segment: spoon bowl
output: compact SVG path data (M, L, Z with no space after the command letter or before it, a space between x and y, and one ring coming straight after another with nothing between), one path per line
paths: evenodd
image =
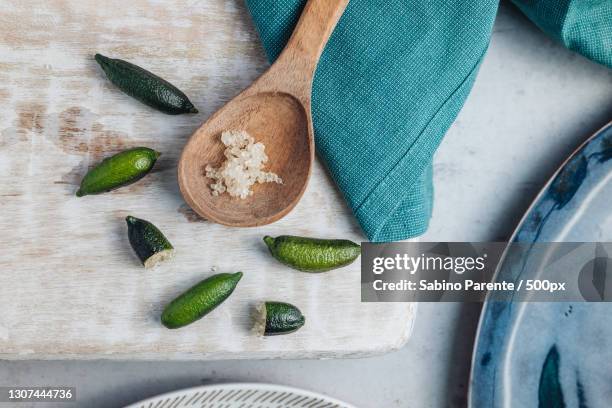
M181 192L188 205L203 218L225 225L243 227L264 225L279 220L293 209L305 191L314 158L314 143L311 110L311 95L314 73L321 54L336 25L350 0L309 0L287 45L275 63L252 85L219 110L194 133L183 150L178 167L178 179ZM205 168L208 164L218 168L225 159L224 154L225 147L220 138L222 131L247 131L258 142L263 142L268 160L264 170L274 172L283 180L283 184L271 183L256 184L251 187L253 194L244 199L224 193L214 197L210 185L214 181L205 176Z
M179 178L181 191L188 205L199 214L212 221L231 226L254 226L267 224L287 214L298 202L305 190L310 172L312 158L314 154L307 113L303 105L294 97L285 93L265 92L235 99L215 114L193 136L184 149L179 168ZM268 161L264 170L278 174L283 179L283 184L271 183L255 184L252 188L253 194L244 199L223 194L213 197L210 185L213 181L205 177L205 167L209 164L217 168L224 160L224 146L220 139L221 133L226 130L246 130L256 141L264 143Z

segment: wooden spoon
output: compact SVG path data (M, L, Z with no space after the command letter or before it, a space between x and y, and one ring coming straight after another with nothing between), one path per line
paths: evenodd
M192 136L183 150L178 167L178 179L181 192L188 205L202 217L225 225L245 227L269 224L280 219L292 210L304 193L314 158L314 144L311 111L311 94L314 74L322 51L350 0L309 0L287 45L277 60L258 80L209 118ZM204 176L207 163L217 168L224 160L223 153L225 148L219 137L224 130L245 130L257 141L263 143L269 160L265 169L279 175L283 180L283 184L269 183L257 184L252 187L253 194L245 199L230 196L226 193L213 197L210 185L214 181Z

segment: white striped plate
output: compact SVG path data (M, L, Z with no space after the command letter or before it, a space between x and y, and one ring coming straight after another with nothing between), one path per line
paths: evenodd
M126 408L253 408L356 408L352 405L315 393L290 387L267 384L249 383L231 383L196 387L164 394L130 405Z

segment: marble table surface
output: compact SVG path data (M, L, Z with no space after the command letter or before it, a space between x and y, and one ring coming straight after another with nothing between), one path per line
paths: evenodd
M433 241L470 241L503 240L507 238L534 196L556 167L585 138L612 119L612 72L562 48L548 39L512 6L505 3L501 6L490 48L471 96L443 143L435 159L436 199L432 225L423 239ZM465 407L471 352L480 306L476 304L420 304L413 336L403 349L387 355L357 360L293 361L133 362L90 361L86 362L43 361L0 362L0 385L61 385L77 387L77 403L64 405L93 408L119 407L146 397L179 388L217 382L246 381L278 383L319 391L364 408L421 407Z

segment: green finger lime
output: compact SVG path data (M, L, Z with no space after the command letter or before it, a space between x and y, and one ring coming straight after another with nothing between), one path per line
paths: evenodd
M211 276L191 288L168 304L161 315L161 321L164 326L170 329L174 329L186 326L200 319L212 311L227 299L233 292L243 275L242 271L231 274L229 273L223 273Z
M267 336L288 334L296 331L302 327L305 323L305 318L299 309L295 306L288 303L267 301L257 306L256 312L254 330L258 335Z
M95 59L102 68L110 81L127 94L133 97L143 103L153 108L168 114L197 113L198 111L185 94L176 87L167 81L148 71L138 66L124 60L108 58L100 54L96 54Z
M144 147L138 147L132 149L126 150L105 159L87 173L81 182L80 187L76 193L77 197L110 191L135 182L147 175L152 169L160 154L154 150Z
M306 272L323 272L345 266L351 263L359 257L361 250L360 245L348 240L342 240L336 239L332 240L292 236L281 236L274 238L267 235L264 240L272 256L282 263L295 269Z
M170 242L158 228L148 221L131 216L125 218L128 226L128 235L129 241L134 251L146 269L152 268L162 262L171 258L174 254L174 249Z

